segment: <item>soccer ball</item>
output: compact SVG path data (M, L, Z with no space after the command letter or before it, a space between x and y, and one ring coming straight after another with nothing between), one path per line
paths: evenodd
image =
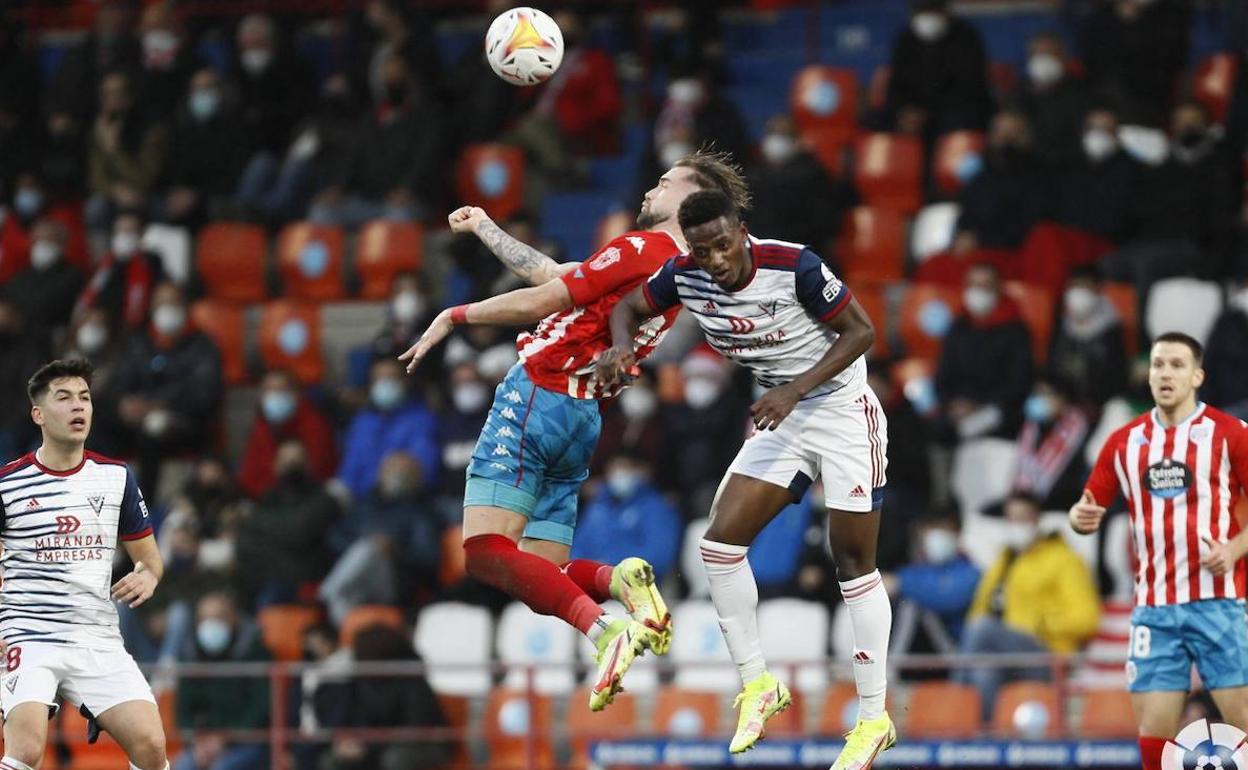
M490 66L499 77L511 84L521 86L535 85L546 80L556 72L563 58L564 46L561 30L551 17L539 10L529 7L516 7L502 13L491 24L485 38L485 53Z

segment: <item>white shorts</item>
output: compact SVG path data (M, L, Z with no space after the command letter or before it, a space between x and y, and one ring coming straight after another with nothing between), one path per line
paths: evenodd
M76 708L84 704L97 717L113 706L130 701L155 701L150 687L131 655L123 649L112 651L100 651L78 646L25 642L10 647L0 663L0 708L5 714L21 703L34 702L55 706L58 694Z
M799 403L774 431L756 431L747 439L727 472L759 479L793 490L795 497L800 497L814 480L822 478L827 508L855 512L868 512L880 507L886 482L887 452L887 423L883 410L871 389L864 387L858 396L846 398L838 394L816 397Z

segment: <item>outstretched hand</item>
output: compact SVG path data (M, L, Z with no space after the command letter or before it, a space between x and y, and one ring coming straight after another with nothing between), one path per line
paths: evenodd
M429 351L447 337L453 328L449 310L443 310L434 320L417 341L406 351L398 357L400 361L407 362L406 370L409 374L413 372Z

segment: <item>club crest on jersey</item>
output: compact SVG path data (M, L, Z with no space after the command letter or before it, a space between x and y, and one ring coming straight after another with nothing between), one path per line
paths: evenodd
M1190 432L1190 438L1193 440L1202 440L1209 437L1211 434L1213 429L1212 425L1206 424L1201 424L1192 428Z
M13 694L18 683L19 677L21 675L15 675L5 680L5 686L8 691Z
M97 516L101 514L104 501L104 496L88 496L87 501ZM146 516L146 511L144 511L144 515Z
M761 302L757 303L759 308L767 315L774 320L778 310L778 300L773 300L766 302Z
M609 247L592 260L589 266L592 270L599 271L603 270L618 262L622 256L619 247Z
M1148 467L1146 481L1147 487L1153 496L1169 499L1185 494L1191 483L1192 475L1190 470L1184 463L1167 458Z

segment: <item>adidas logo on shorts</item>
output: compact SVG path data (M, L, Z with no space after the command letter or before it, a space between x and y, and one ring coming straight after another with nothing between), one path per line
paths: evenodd
M851 499L857 499L866 498L867 494L864 489L861 485L857 485L847 496Z

